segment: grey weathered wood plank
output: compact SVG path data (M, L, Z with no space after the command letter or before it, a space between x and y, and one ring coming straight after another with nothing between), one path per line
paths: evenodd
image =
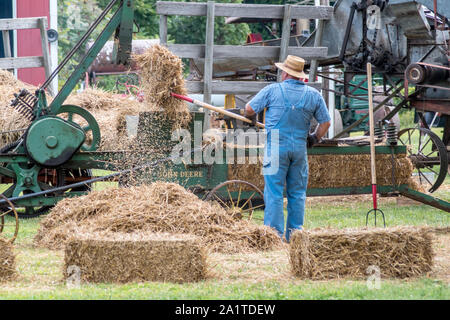
M12 57L11 47L10 38L10 31L6 30L4 30L1 32L3 40L4 56L6 58ZM12 72L15 70L13 69L9 69L7 70Z
M159 34L160 40L160 44L162 45L166 45L167 43L167 15L160 15Z
M31 29L37 29L39 28L39 24L38 19L42 18L46 18L46 23L45 28L47 29L48 28L47 23L47 21L46 17L35 17L31 18L27 18L5 19L0 19L0 30L10 30Z
M211 102L212 87L213 69L214 38L214 32L215 10L215 3L212 1L208 1L207 6L206 36L205 37L205 50L204 73L203 77L204 81L204 86L203 90L204 98L204 102L210 104ZM204 129L208 129L210 126L210 113L208 110L205 115L204 124Z
M0 61L0 69L13 69L28 68L43 67L43 57L21 57L17 58L1 58Z
M267 58L277 60L279 59L280 51L280 46L244 46L222 45L216 45L214 48L214 58L237 58L241 57L248 58ZM205 58L205 45L187 44L169 44L168 47L173 53L183 58ZM316 48L312 47L288 47L287 54L297 55L305 59L322 58L326 57L328 53L328 47L320 47Z
M42 50L43 54L43 58L44 66L46 74L46 78L50 77L51 71L51 63L50 58L49 45L48 38L45 25L46 25L46 18L40 18L39 21L41 40Z
M41 38L41 43L43 55L43 64L45 72L46 78L47 79L49 78L52 72L51 57L50 59L49 45L47 33L46 28L47 22L47 18L40 18L39 21L40 32ZM48 87L48 88L50 95L54 97L55 95L51 86Z
M292 6L290 5L285 5L282 29L282 35L280 44L280 48L279 61L284 61L288 54L287 51L289 46L291 21ZM278 81L281 81L281 70L277 70L277 77Z
M275 82L251 81L212 81L212 94L255 94L268 85L269 85ZM186 87L189 93L193 94L198 93L203 93L203 81L186 81ZM308 83L308 85L320 90L321 84L319 83Z
M320 46L322 42L324 26L324 22L321 20L319 20L318 23L315 40L314 46ZM313 59L311 62L310 69L310 75L311 79L315 79L317 75L318 66L318 62L317 59Z
M236 17L258 18L262 17L267 18L282 19L284 15L284 5L278 5L246 4L217 3L215 6L215 16ZM158 14L169 15L199 16L206 16L206 3L158 1L157 4L156 11ZM333 13L333 7L329 6L318 6L296 5L292 5L292 18L317 19L330 19Z
M12 55L11 51L10 38L9 31L3 30L2 33L3 44L4 52L4 56L7 57L11 57Z

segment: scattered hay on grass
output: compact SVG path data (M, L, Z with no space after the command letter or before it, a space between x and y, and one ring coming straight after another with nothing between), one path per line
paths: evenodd
M207 256L206 250L199 239L195 236L183 235L132 233L134 234L113 233L79 233L67 242L65 252L64 279L68 279L76 272L74 266L79 268L80 280L84 282L105 283L119 283L153 281L184 283L203 280L208 277Z
M10 280L16 277L15 260L15 256L13 252L13 248L12 244L8 241L0 237L0 282Z
M187 95L184 81L182 60L171 52L166 47L159 45L153 45L144 53L140 55L135 55L134 58L140 70L141 81L145 101L156 107L156 110L163 109L166 113L168 118L174 122L174 128L186 128L192 118L188 107L185 102L170 96L171 92L183 95Z
M292 236L290 243L290 262L292 271L296 276L317 280L339 278L366 278L379 268L381 278L405 278L423 275L432 269L434 255L432 245L431 229L422 227L393 227L391 228L381 228L369 229L365 228L353 229L320 229L296 231Z
M281 245L281 240L274 230L268 227L257 225L250 221L235 219L216 203L210 203L202 201L195 195L177 184L161 182L156 182L149 185L136 186L125 188L112 188L100 191L94 191L82 197L61 200L42 221L34 242L37 246L42 246L52 249L61 249L78 227L95 232L130 233L150 232L163 233L188 234L199 236L205 245L213 251L229 253L262 250L272 250Z

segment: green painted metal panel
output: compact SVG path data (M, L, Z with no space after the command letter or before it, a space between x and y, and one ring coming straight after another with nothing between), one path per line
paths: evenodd
M448 212L450 212L450 202L436 198L430 195L419 192L410 188L406 185L401 185L399 188L400 193L405 196L420 202Z
M367 194L372 194L372 186L370 185L368 186L349 187L329 188L317 188L307 189L307 196L331 196L344 195ZM377 186L378 193L385 194L397 191L393 186Z
M121 20L118 34L116 37L113 54L113 61L116 61L116 64L120 64L129 65L129 60L130 54L132 51L132 40L134 20L134 1L130 0L125 0L122 9Z
M320 155L333 154L337 155L356 154L370 154L370 146L341 146L337 147L316 147L308 149L308 155ZM396 154L406 154L406 146L376 146L375 151L376 149L376 154L391 154L392 150Z
M79 148L85 139L84 131L80 128L64 120L57 117L50 116L50 117L41 118L33 123L28 130L26 138L26 146L29 156L36 162L42 165L49 166L55 166L60 165L68 160Z

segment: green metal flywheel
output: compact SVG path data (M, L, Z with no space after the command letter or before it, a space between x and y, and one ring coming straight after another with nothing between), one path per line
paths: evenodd
M78 106L74 105L63 105L58 109L57 115L65 118L68 122L77 124L82 128L86 136L86 139L81 147L81 151L95 151L99 147L101 139L100 129L98 124L94 117L91 113L84 109Z

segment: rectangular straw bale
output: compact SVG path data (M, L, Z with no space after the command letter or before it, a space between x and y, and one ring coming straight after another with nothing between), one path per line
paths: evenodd
M371 185L370 155L362 154L356 154L352 155L308 155L309 171L308 188L328 188L351 187L362 187ZM261 171L262 166L261 161L254 165L247 162L244 164L228 164L228 180L243 180L251 182L262 190L264 187L264 178ZM406 154L394 154L395 172L395 182L397 185L404 184L411 184L413 168L411 161L406 156ZM383 154L377 154L376 159L377 184L381 186L392 185L392 164L391 155Z
M291 238L290 247L290 262L293 273L298 277L316 280L343 278L366 278L371 274L369 266L374 270L379 269L381 278L404 278L418 276L430 271L433 263L433 254L431 232L429 228L417 227L391 227L393 228L327 229L321 229L296 231Z
M154 281L183 283L204 280L207 276L206 251L196 237L184 235L150 234L133 234L107 233L103 234L89 233L84 233L69 240L65 248L65 256L64 275L65 279L69 278L75 267L79 268L81 281L99 283L120 283Z
M12 244L6 240L0 237L0 282L9 280L13 279L16 275L15 262L15 256L13 252Z

